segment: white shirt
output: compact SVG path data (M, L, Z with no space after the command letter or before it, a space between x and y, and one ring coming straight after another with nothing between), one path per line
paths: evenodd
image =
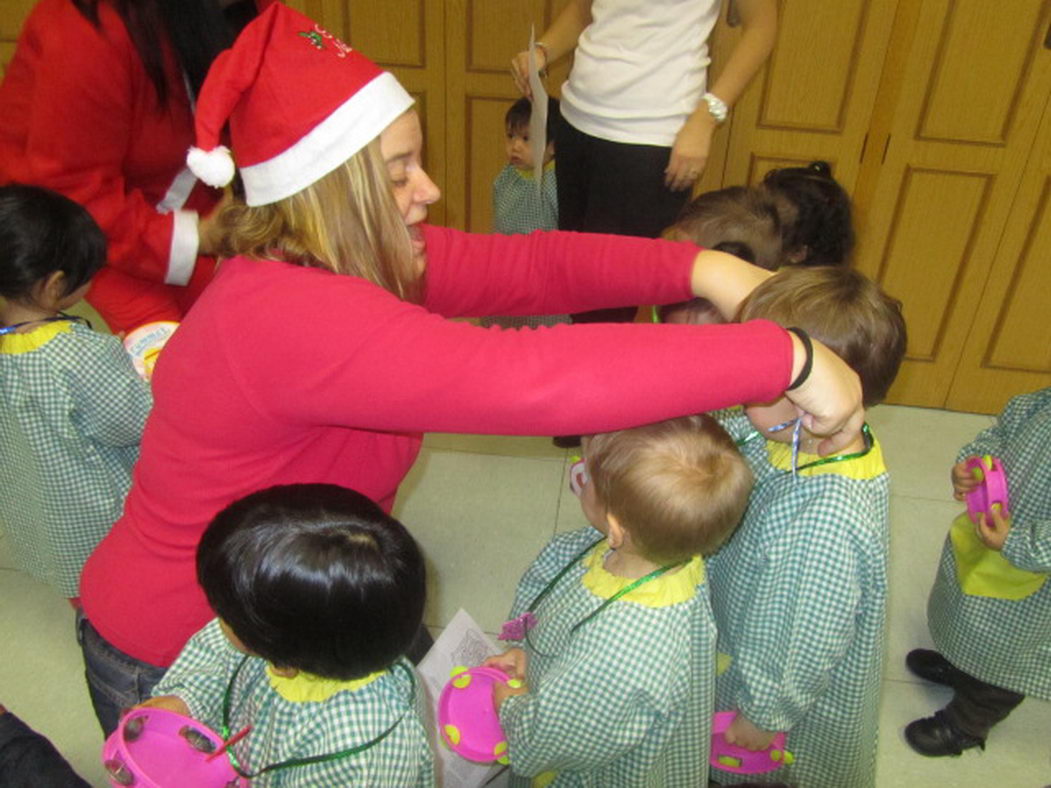
M688 115L696 108L706 89L706 72L710 60L707 41L719 16L719 0L594 0L591 10L593 22L582 32L575 52L573 69L562 90L562 114L575 128L589 135L617 142L671 146Z

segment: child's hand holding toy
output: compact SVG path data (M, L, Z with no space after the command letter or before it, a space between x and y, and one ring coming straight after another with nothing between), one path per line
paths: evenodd
M168 695L151 698L135 707L135 708L150 707L159 708L177 713L187 717L191 717L190 711L186 703L180 697L173 695Z
M999 504L994 504L988 514L982 513L976 528L977 536L984 545L993 551L1000 551L1003 547L1011 526L1010 514L1004 510Z
M777 732L766 731L757 727L743 715L739 713L724 734L726 741L731 744L753 751L760 751L765 750L771 746Z
M968 494L977 488L981 481L975 474L971 462L971 458L966 458L953 466L951 472L951 476L954 494L954 498L959 501L965 501Z
M488 658L481 664L486 667L492 667L501 670L511 678L508 683L497 682L493 683L493 701L497 711L508 697L528 693L528 688L525 681L527 662L527 656L522 648L512 648L500 655Z

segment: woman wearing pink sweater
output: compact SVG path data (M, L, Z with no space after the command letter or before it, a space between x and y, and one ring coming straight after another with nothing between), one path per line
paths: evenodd
M201 92L191 167L205 180L223 186L233 169L217 139L228 118L245 198L223 214L229 258L168 346L153 379L155 401L123 516L87 563L82 580L82 636L92 697L104 729L115 725L119 708L140 702L189 637L212 616L195 579L194 553L200 535L218 509L249 492L283 482L330 482L357 489L389 508L426 431L546 435L605 431L737 403L773 399L794 382L792 395L832 448L853 437L860 425L857 379L822 348L763 321L740 326L584 325L533 331L490 330L446 320L450 316L563 313L631 303L668 303L703 294L729 312L765 274L721 253L669 242L563 233L482 237L422 224L439 191L421 166L421 131L411 99L395 79L297 12L276 3L249 25L231 50L219 56Z

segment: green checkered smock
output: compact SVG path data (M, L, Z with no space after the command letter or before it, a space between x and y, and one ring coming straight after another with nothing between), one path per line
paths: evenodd
M660 576L624 595L572 634L569 630L598 607L604 600L583 585L586 558L569 571L536 607L537 625L520 644L526 651L528 694L507 698L499 713L508 742L513 785L530 785L533 777L556 771L552 785L603 788L670 788L707 787L715 634L700 558L679 572L692 569L700 579L685 602L651 607L638 600L660 598L663 582L675 583L675 576ZM597 531L587 528L558 536L542 553L522 578L511 615L515 618L583 548L602 537ZM599 561L608 548L604 543L595 551Z
M997 599L963 594L957 579L953 549L947 538L928 606L928 624L937 649L954 665L985 682L1023 694L1051 701L1051 579L1032 595L1020 600ZM970 456L990 454L1001 459L1008 482L1011 527L1001 553L1015 567L1034 572L1051 574L1051 387L1012 398L994 425L982 432L957 455L958 462Z
M740 447L756 477L744 519L728 543L709 560L711 597L719 633L718 651L731 657L730 667L716 679L716 710L738 710L761 729L787 732L787 747L797 758L793 766L749 778L754 782L785 782L807 788L855 788L874 785L887 581L889 488L878 442L864 457L791 473L790 446L761 439L741 410L714 414L735 439L747 441ZM746 778L713 768L712 779L720 783L747 782ZM798 466L819 458L801 454Z
M545 165L541 188L539 193L531 170L525 173L508 163L494 180L492 191L493 217L493 231L502 234L524 234L539 230L555 230L558 226L557 184L554 163Z
M253 732L232 747L242 769L251 773L276 762L338 752L370 742L401 720L386 738L361 753L332 761L273 770L251 780L253 788L318 788L332 786L361 786L391 788L427 787L435 784L433 760L420 714L424 694L417 678L415 692L407 674L398 667L355 689L342 689L321 702L288 700L272 687L265 660L250 656L237 677L231 692L230 732L234 734L250 724ZM221 726L223 699L235 671L245 655L233 648L222 632L216 618L195 634L153 692L154 696L176 695L188 705L191 716L218 732ZM412 666L403 660L401 664L411 672Z
M68 597L77 597L81 568L91 552L121 514L146 417L153 402L149 386L137 375L119 339L95 332L79 322L57 321L41 325L31 332L0 336L0 452L4 465L4 482L0 491L0 529L8 536L17 565L31 575L51 585Z
M530 170L524 172L508 163L494 181L492 190L493 232L501 234L527 234L537 230L556 230L558 225L557 182L553 160L545 166L540 193ZM497 325L506 328L533 328L570 322L567 315L536 315L532 316L517 316L483 317L479 322L484 326Z

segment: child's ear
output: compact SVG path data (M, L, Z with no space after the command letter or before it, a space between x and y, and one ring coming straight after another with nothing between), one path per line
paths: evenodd
M54 309L67 294L67 285L65 272L59 271L54 271L45 278L36 283L31 290L32 297L39 307L50 309Z
M619 522L615 515L607 513L606 517L608 526L607 540L611 549L618 549L624 545L626 536L626 532Z

